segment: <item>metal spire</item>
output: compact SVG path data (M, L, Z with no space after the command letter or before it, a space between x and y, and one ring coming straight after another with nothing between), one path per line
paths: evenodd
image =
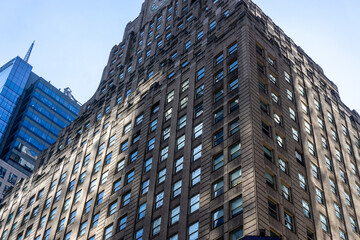
M24 61L27 62L28 62L29 58L33 48L35 41L36 40L34 40L29 49L25 56Z

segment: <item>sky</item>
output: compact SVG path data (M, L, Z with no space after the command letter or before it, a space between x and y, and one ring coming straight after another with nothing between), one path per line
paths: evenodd
M35 45L29 61L36 74L51 82L55 87L63 89L70 86L76 99L82 103L86 102L94 93L99 83L111 49L115 45L121 42L123 33L127 23L137 17L140 11L143 0L65 0L61 1L51 0L0 0L0 65L4 64L16 56L24 57L31 43L35 39ZM360 94L357 95L360 89L360 78L356 71L360 66L360 16L360 0L305 0L299 1L291 0L253 0L257 5L299 46L317 63L322 67L326 76L338 86L342 100L351 109L355 109L360 113Z

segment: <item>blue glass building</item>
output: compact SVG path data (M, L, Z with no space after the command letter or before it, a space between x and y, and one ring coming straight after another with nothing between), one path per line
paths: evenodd
M33 67L19 57L16 57L2 67L0 69L0 144L4 137L5 132L9 124L10 120L15 108L17 101L23 92L28 79Z
M18 56L0 68L0 158L13 167L28 175L29 175L37 164L37 157L40 152L55 142L60 131L75 119L79 113L80 105L72 96L61 91L53 86L47 81L32 72L32 66Z

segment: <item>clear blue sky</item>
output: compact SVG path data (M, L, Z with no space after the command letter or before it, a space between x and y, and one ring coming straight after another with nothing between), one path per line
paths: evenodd
M122 40L123 31L127 23L135 18L139 13L143 0L108 0L104 1L92 0L61 1L49 0L0 0L0 66L17 55L23 58L32 41L36 40L35 46L29 62L33 67L34 72L53 83L58 88L71 87L74 95L82 104L92 96L98 85L111 48ZM309 56L323 68L327 77L337 84L343 101L352 109L354 108L360 112L360 78L357 71L360 66L360 49L358 45L360 41L360 0L304 0L300 1L278 0L253 0L258 6L300 46L306 51Z

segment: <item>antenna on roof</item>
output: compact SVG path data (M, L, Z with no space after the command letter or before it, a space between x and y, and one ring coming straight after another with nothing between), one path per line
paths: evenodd
M28 62L29 58L33 48L35 41L36 40L34 40L29 49L25 56L24 61L27 62Z

